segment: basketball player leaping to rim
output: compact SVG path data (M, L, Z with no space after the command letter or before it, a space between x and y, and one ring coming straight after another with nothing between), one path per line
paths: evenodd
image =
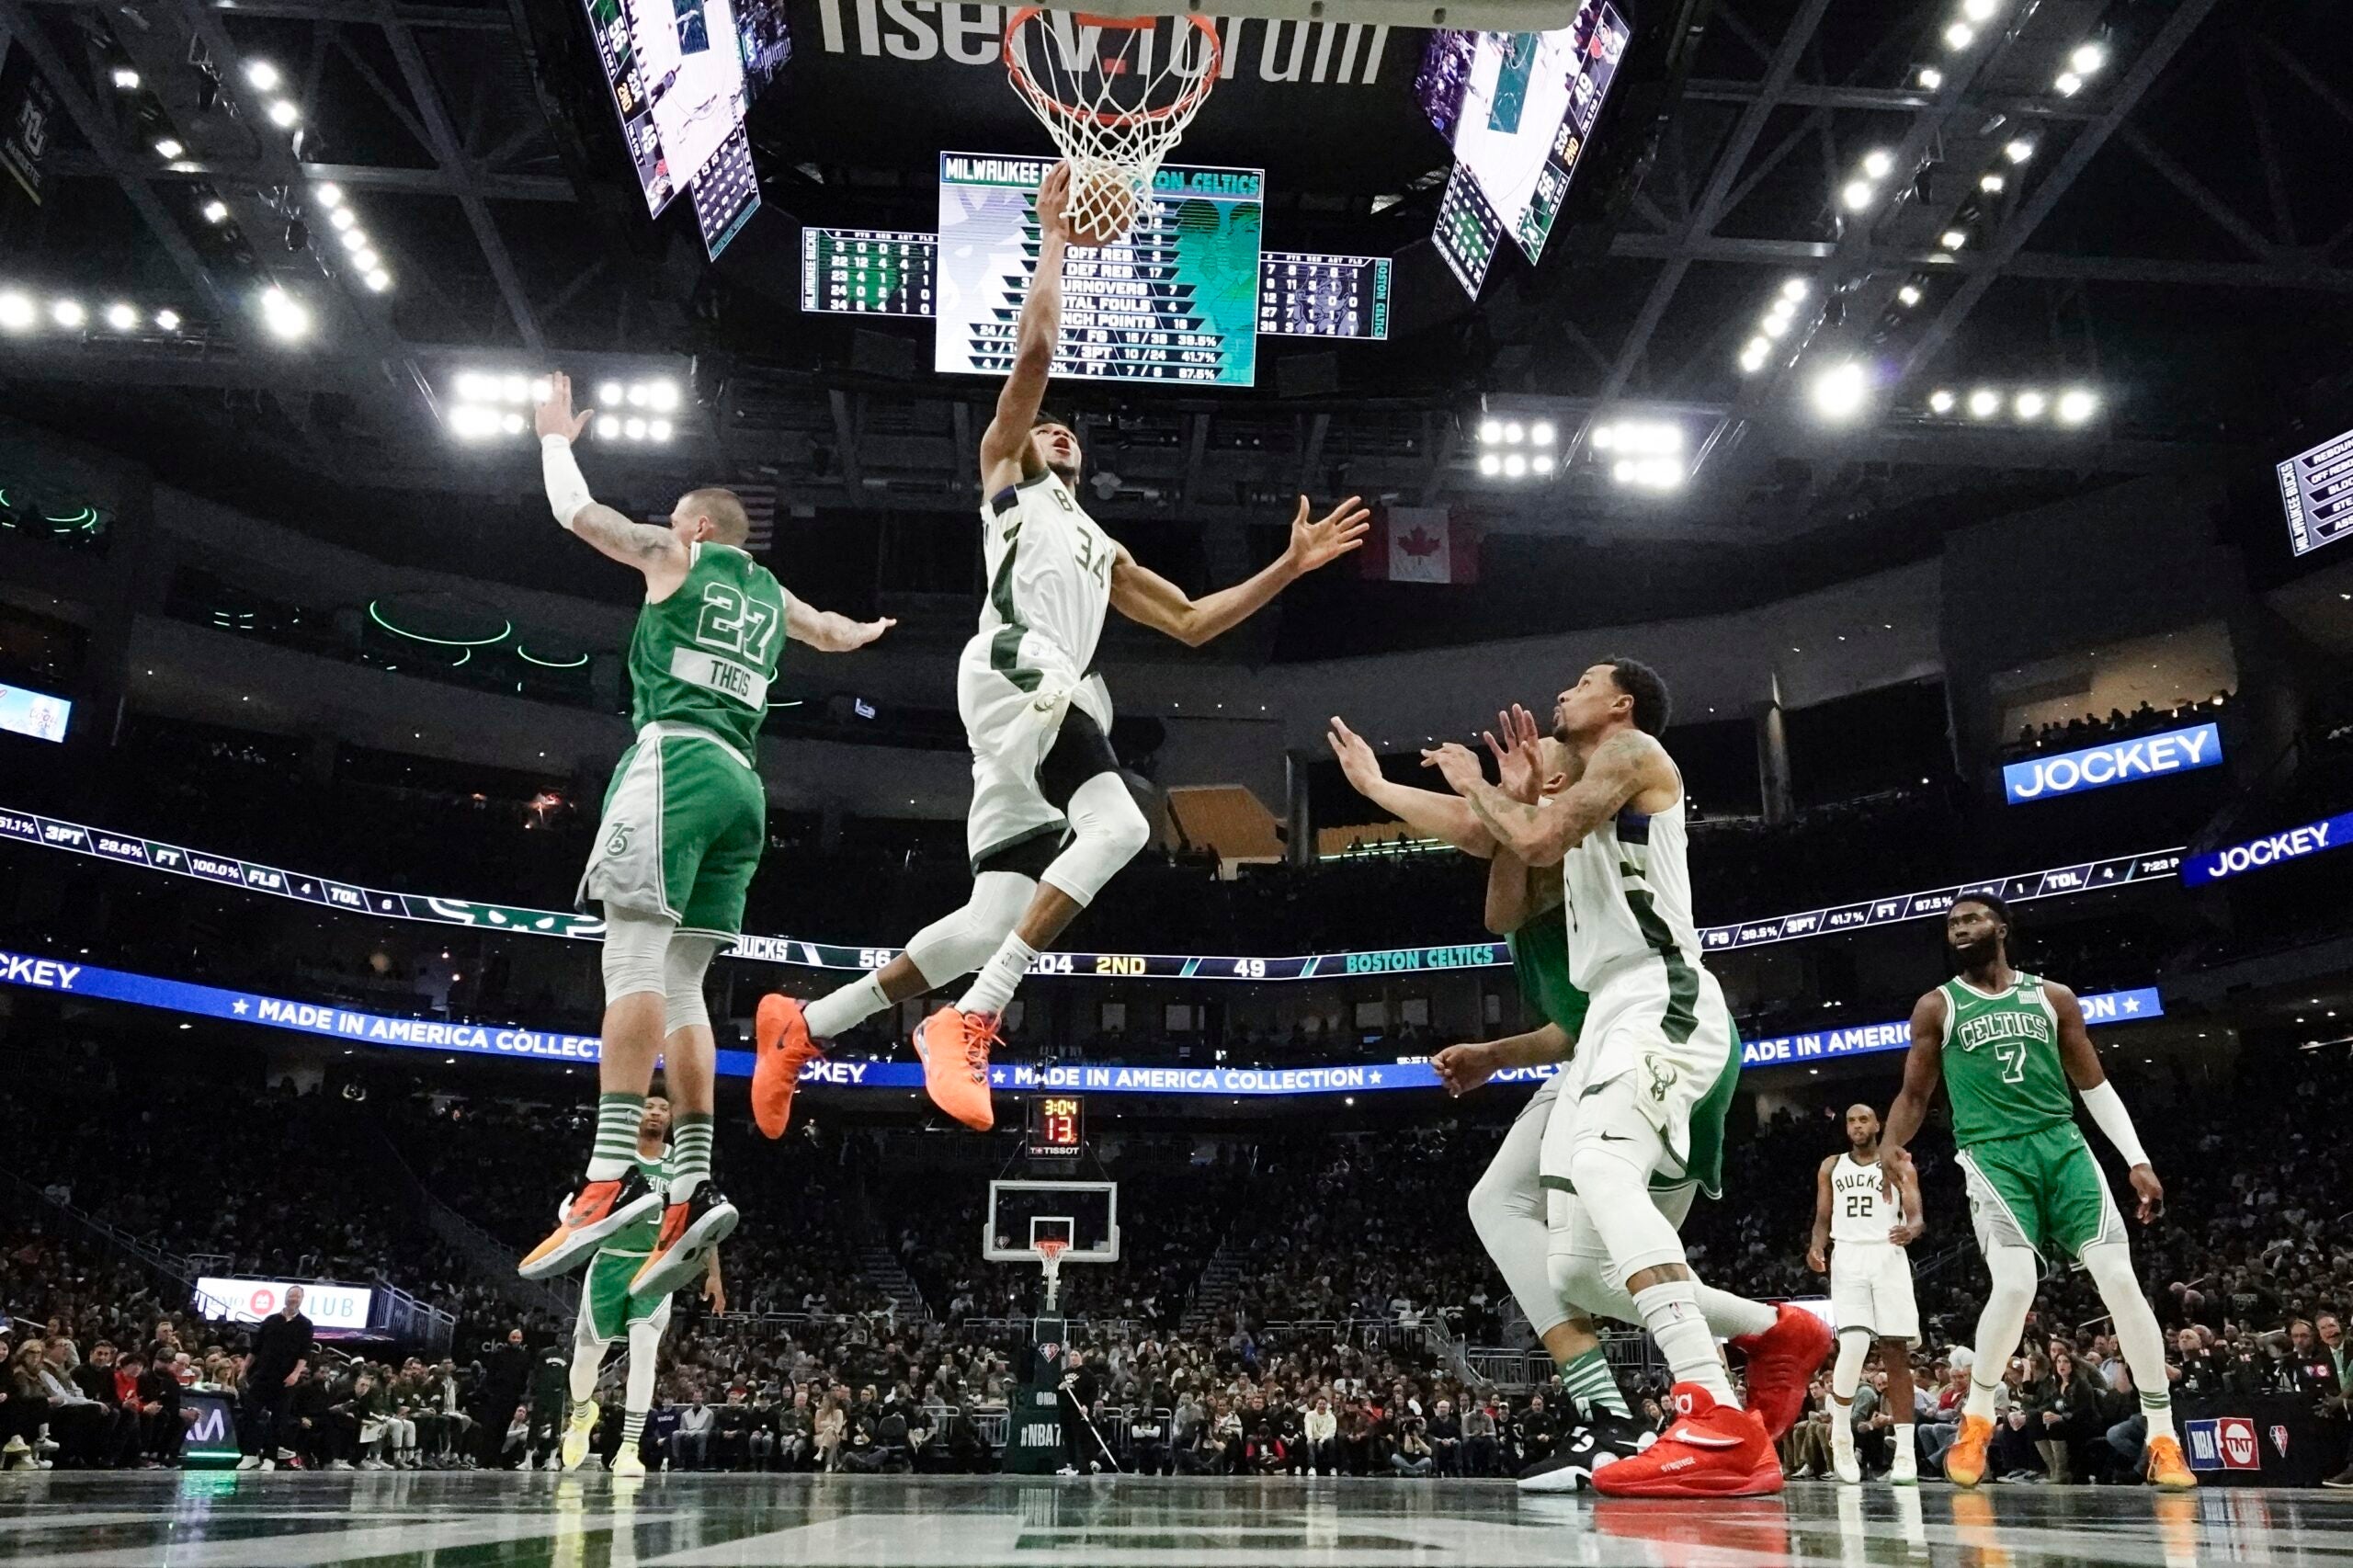
M1013 366L980 448L984 563L990 585L977 631L960 657L957 702L974 756L967 841L974 884L967 904L914 936L905 951L880 970L809 1005L770 994L758 1008L753 1112L767 1136L782 1136L797 1076L824 1041L885 1008L979 971L956 1006L935 1012L914 1036L932 1100L975 1131L994 1125L987 1062L1002 1014L1028 968L1146 841L1150 829L1121 780L1108 740L1112 705L1093 664L1108 609L1197 647L1250 617L1295 579L1358 548L1370 516L1353 496L1316 521L1302 496L1283 555L1246 581L1196 599L1140 564L1088 516L1075 495L1084 457L1073 430L1040 411L1060 335L1063 258L1070 239L1068 165L1049 173L1037 196L1041 248L1018 324Z

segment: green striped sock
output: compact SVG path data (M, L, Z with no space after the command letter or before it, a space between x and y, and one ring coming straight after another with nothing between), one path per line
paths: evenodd
M678 1113L674 1121L669 1169L670 1202L685 1202L710 1175L714 1127L711 1113Z
M631 1410L625 1412L620 1453L632 1453L641 1443L647 1415L644 1411Z
M647 1100L642 1094L606 1092L599 1096L596 1133L586 1174L590 1181L616 1180L625 1175L635 1163L639 1124Z
M1559 1379L1563 1391L1584 1405L1588 1415L1598 1413L1629 1419L1631 1415L1602 1350L1596 1346L1573 1358L1560 1369Z

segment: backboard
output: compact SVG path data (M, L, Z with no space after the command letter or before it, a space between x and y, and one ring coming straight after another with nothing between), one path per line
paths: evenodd
M982 1255L986 1262L1042 1263L1037 1243L1050 1238L1069 1244L1061 1264L1109 1264L1119 1259L1118 1183L1107 1181L1005 1180L992 1180L983 1228Z

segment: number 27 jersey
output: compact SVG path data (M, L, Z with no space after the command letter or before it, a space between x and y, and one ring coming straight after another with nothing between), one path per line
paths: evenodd
M1952 1110L1954 1142L1959 1146L2022 1136L2073 1120L2073 1094L2059 1054L2057 1016L2039 977L2018 972L2008 987L1989 995L1956 977L1943 985L1947 1005L1940 1064Z
M629 650L633 729L661 721L685 723L711 733L752 756L783 645L788 596L774 575L744 551L725 544L704 542L693 546L688 571L679 588L660 602L647 601L641 608Z

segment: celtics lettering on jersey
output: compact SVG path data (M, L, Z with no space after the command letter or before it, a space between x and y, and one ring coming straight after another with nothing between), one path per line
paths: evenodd
M751 754L767 709L767 691L780 659L788 598L777 578L743 551L728 545L703 543L696 545L686 579L669 597L642 607L628 655L634 726L670 720L706 729Z
M1988 995L1957 977L1942 986L1947 1002L1941 1067L1952 1109L1956 1145L2021 1136L2073 1119L2072 1092L2059 1054L2057 1017L2039 977L2020 973L2002 991Z

